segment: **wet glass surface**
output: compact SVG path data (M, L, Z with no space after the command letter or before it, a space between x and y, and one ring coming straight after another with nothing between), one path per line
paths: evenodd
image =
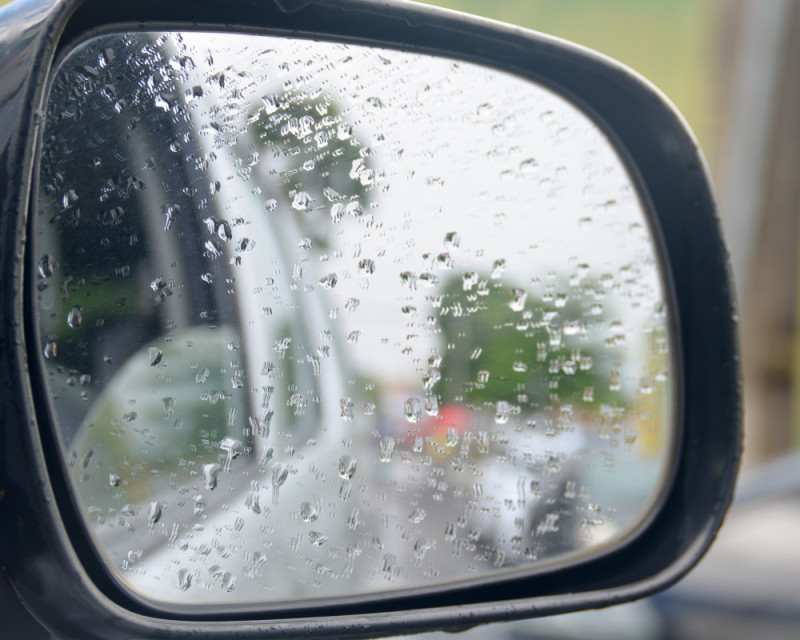
M70 52L55 75L48 102L32 231L36 320L44 382L71 487L90 533L114 576L144 597L165 604L281 603L388 593L554 567L622 543L645 520L665 488L675 437L668 323L657 257L634 183L608 140L586 116L554 93L517 77L462 62L359 46L255 36L196 33L129 33L96 37Z

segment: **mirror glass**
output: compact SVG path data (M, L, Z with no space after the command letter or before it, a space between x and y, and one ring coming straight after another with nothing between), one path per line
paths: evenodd
M352 597L364 599L555 568L611 550L632 537L653 513L668 480L676 433L668 322L658 257L634 180L605 134L577 107L542 86L506 73L450 59L346 44L250 35L134 32L103 35L85 41L64 56L50 83L32 219L29 281L42 381L75 504L109 571L127 588L158 604L285 606Z

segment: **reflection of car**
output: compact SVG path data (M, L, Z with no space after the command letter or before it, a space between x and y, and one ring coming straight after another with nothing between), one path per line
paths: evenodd
M576 48L399 5L382 7L356 1L269 4L251 19L285 31L348 41L372 38L347 31L396 21L376 42L398 46L395 29L428 38L475 28L477 41L505 36L535 50L530 69L492 59L513 49L486 45L482 68L458 37L442 50L435 42L421 48L447 57L295 39L215 36L227 45L196 54L189 41L216 39L206 32L106 33L79 40L96 16L89 2L10 16L33 25L3 31L26 78L4 103L15 131L5 149L25 171L6 180L18 216L8 215L4 266L14 287L2 341L9 412L2 494L3 569L38 616L66 635L255 637L269 625L279 634L366 635L437 626L459 628L488 620L591 607L639 596L679 577L707 546L729 497L738 451L735 336L709 187L693 142L670 107L633 75ZM272 181L251 179L264 149L235 149L255 118L247 94L266 59L288 42L288 61L268 73L291 93L256 95L269 118L289 103L305 111L279 121L281 135L297 138L290 147L266 146L276 157L306 155L300 168L262 164ZM357 195L323 188L324 208L302 186L302 175L355 148L347 179L385 194L400 207L382 218ZM367 309L373 297L341 292L374 289L385 271L403 292L403 307L372 309L368 330L331 330L332 322ZM439 395L433 359L449 351L493 362ZM384 371L393 385L353 373L337 351L343 335L367 360L394 353ZM505 346L476 345L464 315L486 316L489 286L501 302L487 332L505 337ZM343 90L355 102L337 111L333 86L315 87L315 79L340 64L355 70ZM460 265L464 305L437 288L440 273ZM191 8L193 21L211 25L248 5ZM318 227L356 230L341 246L297 229ZM508 218L553 224L537 246ZM396 392L405 399L395 416L376 416L375 401ZM370 146L340 119L345 111L363 126L379 123ZM412 87L394 101L362 81L369 74L393 88ZM582 338L605 329L602 355L583 353ZM81 41L59 60L50 56L61 34ZM458 199L453 219L439 214L446 184ZM610 394L574 375L595 366ZM285 210L274 217L276 199L263 197L278 181ZM415 215L423 228L399 242L397 234ZM706 224L693 242L686 242L683 221ZM368 165L386 156L395 159L396 175ZM489 378L503 383L505 397L483 395ZM443 417L444 437L422 419L422 406L430 418ZM151 29L171 21L154 2ZM451 407L460 403L472 413L470 430ZM480 221L459 239L451 224ZM20 290L19 255L26 253L29 267ZM579 240L592 261L571 255ZM585 318L567 317L568 297ZM571 535L610 523L601 535ZM711 300L702 314L692 312L696 299ZM547 55L575 66L561 73ZM453 149L460 140L473 145L471 155ZM545 239L553 251L533 264ZM441 119L419 117L440 105ZM211 116L195 127L196 110ZM686 278L701 268L708 279ZM607 88L591 98L597 81Z

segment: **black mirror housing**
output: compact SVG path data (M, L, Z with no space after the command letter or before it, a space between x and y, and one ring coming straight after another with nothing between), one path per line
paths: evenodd
M118 7L95 0L20 0L2 11L0 94L0 203L0 276L5 284L1 292L0 387L5 416L0 427L0 559L4 576L26 608L45 626L66 637L206 637L213 638L378 636L438 629L459 630L483 623L597 608L643 597L676 582L700 559L712 541L731 500L741 446L741 406L736 319L727 257L721 237L708 173L695 141L678 113L655 89L625 67L584 49L540 34L405 2L282 0L211 2L140 2ZM612 553L548 572L435 593L410 593L385 601L356 603L334 609L322 607L260 616L249 611L185 615L157 610L117 589L85 535L63 479L56 439L47 422L42 388L28 366L35 358L31 341L32 303L23 284L36 265L25 251L33 178L51 69L60 55L91 34L134 29L199 29L305 37L441 55L506 71L546 86L581 108L615 144L653 216L649 222L668 285L668 313L673 333L678 451L666 499L643 532Z

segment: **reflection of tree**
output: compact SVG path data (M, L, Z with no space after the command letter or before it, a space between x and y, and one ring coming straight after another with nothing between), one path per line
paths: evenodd
M495 406L506 402L509 410L545 410L564 403L586 408L620 401L614 382L613 365L616 349L603 344L597 330L608 319L592 310L594 283L588 280L576 287L564 287L569 295L552 294L535 299L498 280L477 276L463 280L457 277L444 284L439 322L444 343L455 347L446 351L442 363L442 386L444 403L461 396L465 404Z
M332 228L327 224L320 224L319 218L307 214L321 209L330 215L326 222L335 222L344 215L362 216L369 206L368 195L379 177L369 162L373 151L355 138L353 124L346 119L341 106L326 92L313 99L302 93L286 92L281 94L264 96L248 119L250 135L240 139L240 157L248 158L251 164L262 162L260 186L267 211L287 205L296 213L298 229L303 236L311 238L318 247L327 248ZM266 174L277 178L265 179Z

